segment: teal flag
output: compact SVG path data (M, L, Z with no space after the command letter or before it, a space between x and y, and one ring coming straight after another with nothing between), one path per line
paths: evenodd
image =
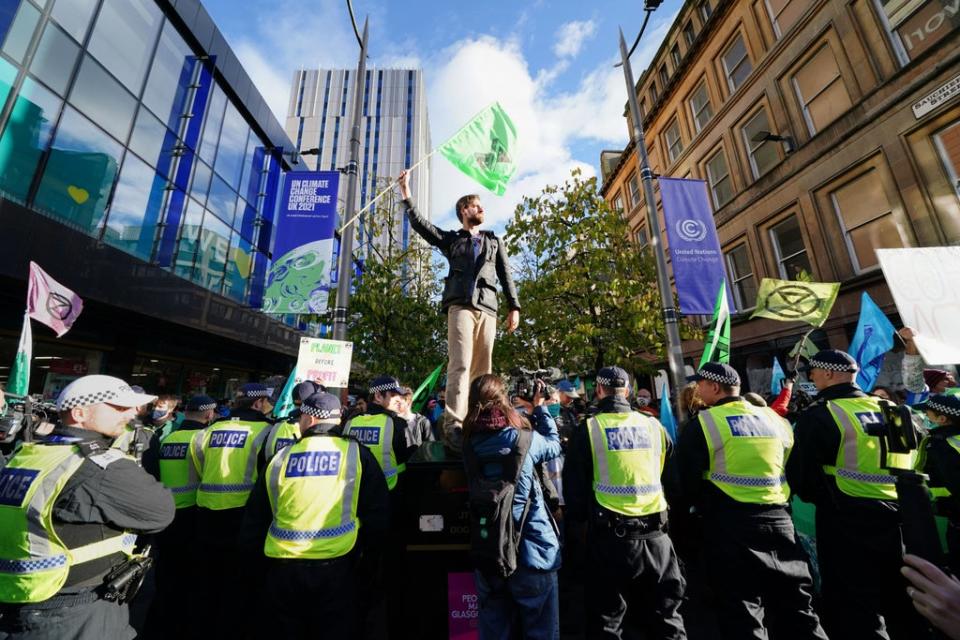
M860 368L856 381L862 390L868 392L874 388L882 368L885 354L893 348L895 328L887 317L867 293L862 292L861 311L857 327L849 348L849 353L855 357Z
M296 367L293 368L274 407L273 414L274 418L281 419L286 419L295 408L292 395L293 389L296 385L295 377L296 371Z
M30 373L30 365L32 357L32 332L29 315L25 313L19 344L14 363L9 377L8 392L13 395L24 396L28 394Z
M775 356L773 360L771 383L771 393L778 396L781 390L782 384L786 377L777 357Z
M426 399L430 396L440 377L444 365L442 362L419 386L414 393L412 401L412 412L419 413L425 403Z
M668 386L664 384L661 390L660 421L664 427L672 441L676 444L677 438L677 426L670 401Z
M438 149L454 166L492 192L499 196L504 194L508 182L517 171L516 158L516 127L499 103L494 103L476 115L476 116Z

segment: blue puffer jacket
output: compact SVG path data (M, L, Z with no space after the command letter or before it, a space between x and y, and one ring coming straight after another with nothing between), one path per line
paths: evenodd
M541 570L557 570L561 564L560 543L552 517L546 506L540 483L534 478L534 465L561 456L561 445L555 421L542 407L536 407L530 419L535 429L528 454L524 461L516 489L513 510L515 520L519 525L526 501L533 486L533 496L526 522L523 527L518 562L525 567ZM479 457L495 456L499 450L515 448L519 433L514 427L507 427L499 430L474 433L470 441ZM502 471L499 464L489 463L484 466L484 474L492 478L501 476Z

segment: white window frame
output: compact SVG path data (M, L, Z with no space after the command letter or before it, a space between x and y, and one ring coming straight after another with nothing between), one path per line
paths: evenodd
M885 217L894 215L893 209L874 217L853 228L849 228L843 218L842 212L836 197L836 192L848 185L862 178L872 171L879 171L875 167L859 174L830 192L830 202L843 234L844 239L852 265L856 274L860 274L872 272L880 269L879 261L874 266L865 268L860 265L853 243L850 236L852 231L856 230L873 223ZM909 245L908 241L903 244Z
M842 81L842 76L838 64L836 75L827 82L821 89L808 99L805 100L796 77L796 73L791 76L791 84L793 85L795 94L800 104L804 119L808 129L808 133L812 136L816 135L817 131L816 125L813 121L809 111L809 104L824 93L838 81ZM807 64L822 52L826 48L830 46L825 42L816 52L807 59ZM836 63L835 55L834 59Z
M766 115L766 108L762 107L746 121L741 128L741 133L745 143L748 153L748 157L754 179L758 179L776 165L771 166L768 170L761 174L755 158L755 152L766 144L775 144L775 142L768 140L755 144L747 134L747 130L751 122L762 114ZM767 117L768 125L769 128L769 117ZM777 165L783 159L778 160Z
M641 190L638 173L634 172L627 180L627 189L629 192L629 196L631 211L638 206L641 198ZM633 188L632 183L636 183L636 192Z
M783 280L790 280L790 275L785 271L784 263L788 260L801 254L808 255L808 264L809 262L809 254L803 237L802 228L796 214L794 213L775 224L770 227L768 231L777 261L777 266L778 272ZM776 232L777 228L784 225L791 217L797 220L798 231L801 237L801 244L803 244L803 250L786 256L782 256L780 244Z
M713 8L710 4L710 0L702 0L698 5L697 9L700 16L705 25L709 20L713 14Z
M682 57L679 46L678 42L674 42L670 50L670 55L674 68L675 72L680 66L682 62Z
M750 263L750 254L746 242L742 242L732 248L724 254L727 267L728 276L736 306L737 312L745 312L756 308L756 300L754 300L752 305L748 307L742 297L737 284L749 278L755 278L754 272L751 270L747 275L737 278L732 255L735 251L742 249L747 252L747 262Z
M684 26L682 30L683 35L688 48L693 46L694 42L696 41L697 35L694 24L691 18Z
M730 174L729 164L726 159L724 151L721 147L717 152L708 157L703 166L707 177L707 181L715 209L718 210L728 202L720 203L715 190L715 186L720 183L723 179L728 179L732 182ZM726 169L726 174L715 178L712 173L710 166L711 162L716 158L722 155Z
M749 51L742 33L738 32L736 36L721 53L721 63L723 66L729 89L732 95L746 80L746 77L740 85L735 86L733 80L733 72L737 70L745 61L751 64L751 69L750 73L752 73L752 63L750 60ZM727 56L738 40L742 44L744 53L743 57L736 61L735 65L728 66Z
M678 119L675 117L667 127L664 133L664 139L666 143L669 158L672 163L682 154L684 150L681 127ZM676 132L676 138L672 143L670 139L670 133L675 130Z
M789 0L784 4L784 8L777 14L775 14L769 0L764 0L764 4L766 9L776 36L778 40L782 37L783 33L778 21L779 16L783 13L784 9L794 0Z
M706 85L706 79L701 81L690 95L688 102L691 112L692 118L698 134L708 124L715 114L713 112L708 89ZM706 97L706 101L698 112L694 104L694 98L702 89ZM701 124L699 120L699 115L708 107L711 112L710 116Z

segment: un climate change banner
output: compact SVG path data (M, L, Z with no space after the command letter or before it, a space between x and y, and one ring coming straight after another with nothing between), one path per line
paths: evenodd
M264 312L280 314L309 314L326 312L337 212L339 173L335 172L300 172L287 174L283 191L272 267L268 275L267 286L262 308Z
M720 284L725 278L725 271L712 212L705 182L701 180L660 178L659 183L674 277L682 314L713 315ZM734 309L733 302L727 286L729 307Z

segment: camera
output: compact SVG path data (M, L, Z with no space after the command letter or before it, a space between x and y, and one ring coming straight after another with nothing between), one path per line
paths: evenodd
M29 440L41 425L46 425L48 429L56 420L58 415L55 404L48 402L44 402L40 396L19 396L6 394L7 412L0 419L0 450L7 452L12 451L18 440ZM28 414L32 419L28 420Z
M563 378L561 371L555 367L533 370L520 367L516 367L510 371L512 380L511 389L511 397L516 396L531 403L536 394L546 397L555 392L555 388L550 383Z

